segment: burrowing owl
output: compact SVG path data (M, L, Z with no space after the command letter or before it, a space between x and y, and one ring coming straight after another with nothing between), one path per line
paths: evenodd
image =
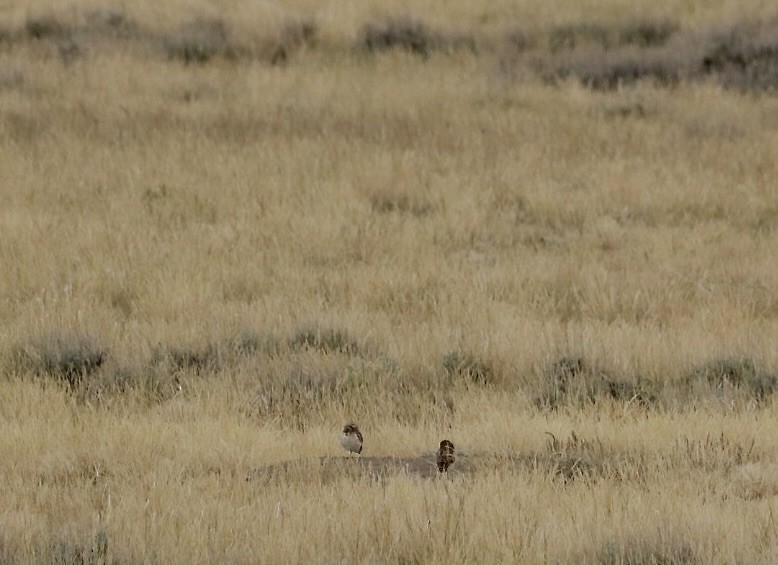
M437 453L437 465L439 472L447 472L448 468L455 462L454 451L454 446L452 442L448 440L442 440L440 443L439 449Z
M363 437L356 424L351 423L344 426L342 434L340 438L340 442L343 448L350 452L361 454L363 443Z

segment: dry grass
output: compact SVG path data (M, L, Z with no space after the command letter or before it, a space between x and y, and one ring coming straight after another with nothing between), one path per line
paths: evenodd
M763 3L565 2L561 5L514 3L283 3L137 3L125 6L15 2L0 13L0 505L0 562L598 562L617 563L776 562L778 330L778 101L774 95L776 10ZM357 421L366 438L363 456L345 457L336 440L346 421ZM446 477L435 472L434 451L443 437L456 444L457 460Z

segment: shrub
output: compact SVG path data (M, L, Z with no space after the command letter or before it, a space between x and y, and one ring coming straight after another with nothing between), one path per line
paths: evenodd
M629 50L610 53L592 53L560 64L557 68L556 75L562 78L577 77L584 86L597 90L613 90L623 86L633 85L642 80L650 80L661 86L671 86L677 84L683 76L683 60L675 57L668 53L656 51L648 52L639 52Z
M619 45L634 45L640 47L656 47L664 45L678 30L678 25L672 22L666 21L645 21L641 22L631 23L617 30Z
M79 384L83 378L97 372L103 364L106 357L106 351L93 338L67 331L48 333L32 341L30 345L20 347L11 355L17 369L41 375L48 375L59 379L71 386Z
M538 407L555 408L564 404L579 405L583 403L593 403L602 398L608 398L621 402L637 402L643 404L652 404L658 400L658 387L638 377L633 379L613 379L604 372L589 365L584 359L577 357L562 357L547 368L542 375L543 389L541 395L534 401Z
M537 406L554 408L573 399L579 401L584 400L588 402L593 402L595 393L593 386L593 372L583 358L576 357L563 357L552 363L542 374L542 393L536 400Z
M507 43L512 52L518 53L522 53L529 50L535 46L535 42L532 36L523 30L516 30L508 34L507 39Z
M714 38L701 61L701 71L703 75L711 75L717 78L724 86L744 90L771 91L778 89L778 28L771 28L758 33L745 30L734 30L729 33Z
M67 33L67 29L62 23L52 16L41 16L39 17L31 17L26 20L25 25L25 30L29 37L36 39L42 39L61 36Z
M436 45L437 40L432 33L424 23L407 18L395 18L379 23L367 24L362 31L360 43L364 50L375 53L395 49L401 49L420 56L427 56Z
M712 360L693 369L686 379L687 386L692 387L694 383L702 380L711 387L718 389L730 386L734 387L748 394L758 401L763 400L778 390L778 376L759 371L756 365L752 359L739 357L728 357Z
M713 386L720 386L725 379L735 385L740 385L745 383L757 375L756 367L753 361L747 358L733 357L727 357L710 361L694 369L693 374L704 378Z
M231 42L231 34L227 25L221 19L198 19L181 27L176 36L167 41L166 46L168 56L172 59L178 59L187 64L203 64L218 56L226 57L235 56L235 50Z

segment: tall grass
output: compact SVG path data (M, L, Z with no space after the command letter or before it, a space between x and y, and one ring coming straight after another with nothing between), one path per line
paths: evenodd
M778 489L775 392L778 381L778 169L778 104L771 90L771 7L759 4L567 2L553 10L535 1L516 3L381 5L235 3L229 11L211 4L147 3L99 8L18 2L0 18L0 557L8 562L451 562L774 562L778 546L771 505ZM347 421L357 421L366 438L362 458L345 458L336 439ZM436 476L434 451L444 437L455 443L457 459L447 476ZM669 55L681 57L670 81L654 80L640 69L668 70ZM715 32L759 28L761 35Z

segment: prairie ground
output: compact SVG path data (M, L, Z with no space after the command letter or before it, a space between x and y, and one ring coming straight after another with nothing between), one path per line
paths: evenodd
M10 563L395 562L775 563L778 559L778 191L778 9L766 2L497 2L391 2L74 3L10 2L0 7L0 559ZM345 456L337 437L347 421L358 422L366 438L362 456ZM443 437L455 443L458 459L447 476L434 472L434 451Z

